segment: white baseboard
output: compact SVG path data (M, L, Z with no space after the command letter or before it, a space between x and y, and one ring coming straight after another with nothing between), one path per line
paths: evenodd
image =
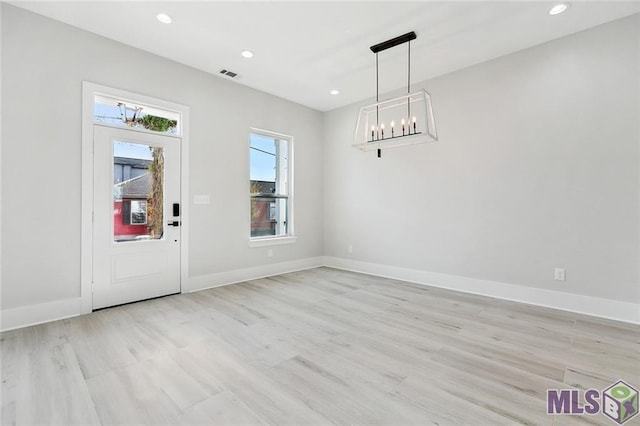
M191 278L186 284L185 292L191 292L270 276L322 266L324 258L320 256L247 268L222 272L208 275ZM81 298L73 298L2 310L0 314L0 331L6 331L77 316L83 314Z
M81 311L81 298L74 298L49 302L2 310L0 316L0 330L5 331L58 320L72 317L80 315Z
M325 256L324 261L325 266L410 282L425 285L491 297L558 309L593 316L632 323L640 324L640 304L626 302L551 290L459 276L398 267L352 260L348 259Z
M325 266L458 291L553 308L599 317L640 324L640 304L631 303L607 299L478 279L351 260L327 256L308 258L210 274L191 278L184 292L192 292L316 267ZM2 310L0 314L0 332L77 316L82 313L82 298L73 298Z
M185 292L193 292L242 282L291 272L323 266L324 261L324 257L315 257L263 265L258 266L227 271L190 278Z

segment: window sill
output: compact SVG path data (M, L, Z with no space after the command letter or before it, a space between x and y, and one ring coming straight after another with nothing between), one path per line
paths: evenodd
M249 239L249 247L262 247L267 246L278 245L291 244L296 243L298 237L294 236L280 236L278 237L257 237Z

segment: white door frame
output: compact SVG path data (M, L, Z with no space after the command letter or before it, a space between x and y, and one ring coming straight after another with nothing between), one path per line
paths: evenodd
M188 177L189 149L189 107L187 106L89 82L83 80L82 87L82 151L81 226L81 284L80 293L82 314L92 312L93 251L93 201L94 197L93 178L94 173L93 150L94 100L96 95L119 99L132 104L141 104L155 107L180 114L181 144L181 169L180 173L181 185L180 201L181 205L181 244L180 257L181 271L180 276L182 293L186 292L188 285L188 259L189 193Z

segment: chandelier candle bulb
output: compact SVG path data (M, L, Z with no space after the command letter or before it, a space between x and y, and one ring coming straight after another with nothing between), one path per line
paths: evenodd
M381 125L381 138L384 139L384 128L385 126L383 122Z
M416 118L415 115L412 119L413 125L413 129L415 135L416 132Z
M374 140L375 132L375 126L372 126L371 129L371 138L372 142Z
M405 121L404 117L401 121L402 129L402 135L405 136Z
M391 136L393 139L394 135L394 128L395 122L393 121L391 121Z

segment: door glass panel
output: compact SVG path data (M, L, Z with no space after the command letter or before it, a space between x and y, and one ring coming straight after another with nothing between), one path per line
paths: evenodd
M113 141L113 241L118 242L123 242L158 239L162 239L164 231L163 210L164 188L164 148L142 144L119 141Z

